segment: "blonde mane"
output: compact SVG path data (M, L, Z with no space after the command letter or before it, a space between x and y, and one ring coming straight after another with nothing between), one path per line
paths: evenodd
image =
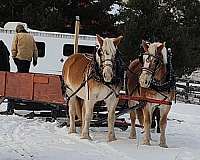
M151 54L155 55L156 51L157 51L157 47L158 47L163 44L159 42L154 42L154 43L149 45L149 49L148 49ZM161 52L163 56L163 60L164 64L165 64L169 63L167 61L167 50L165 46L164 46L162 50L161 51Z
M109 38L105 38L104 41L102 48L104 50L108 53L112 53L113 56L116 52L116 49L114 45L113 40Z

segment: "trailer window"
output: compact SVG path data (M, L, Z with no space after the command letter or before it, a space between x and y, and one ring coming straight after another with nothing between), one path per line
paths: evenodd
M44 57L45 55L45 43L43 42L36 42L36 44L38 51L38 57Z
M66 56L71 56L69 55L73 54L74 50L74 45L68 44L64 44L63 51L63 55Z
M95 52L96 47L94 46L89 46L79 45L78 47L79 53L85 53L94 54ZM63 51L63 55L66 56L71 56L69 55L73 54L74 50L74 45L70 44L64 44Z
M85 53L94 54L95 52L96 47L94 46L86 46L80 45L79 48L80 53Z

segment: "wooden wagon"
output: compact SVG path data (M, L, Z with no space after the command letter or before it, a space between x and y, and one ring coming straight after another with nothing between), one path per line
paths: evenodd
M14 101L15 106L14 109L19 110L29 110L33 111L29 114L25 115L25 117L32 118L36 116L43 117L47 117L51 120L55 120L58 117L66 117L67 113L67 106L65 102L65 99L62 92L62 77L59 75L55 75L35 73L20 73L8 72L0 71L0 104L6 99ZM116 117L118 117L137 108L142 107L146 101L153 103L162 104L170 104L171 102L166 101L147 98L145 99L141 97L134 97L126 95L124 93L120 95L120 101L117 107L116 112ZM103 126L107 126L107 118L106 107L103 107L104 103L101 101L95 105L94 112L93 123L91 123L91 126L96 126L100 127ZM129 124L122 117L116 120L115 125L123 130L127 130ZM139 101L140 103L128 109L127 100L132 100ZM38 115L34 111L42 111ZM49 110L45 113L44 110Z

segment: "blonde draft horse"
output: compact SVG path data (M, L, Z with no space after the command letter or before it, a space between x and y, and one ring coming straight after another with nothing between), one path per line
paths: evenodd
M160 99L162 100L167 97L166 101L167 100L172 101L174 98L175 92L174 90L164 91L158 92L150 88L150 85L153 78L162 83L166 81L167 70L166 66L167 62L167 51L165 47L165 43L156 43L148 44L144 41L142 41L142 45L144 49L145 53L142 55L141 59L137 59L131 62L129 66L129 70L127 74L128 79L127 83L128 89L128 94L134 96L140 96L150 98ZM170 110L171 106L169 105L159 105L148 103L142 109L138 109L137 112L130 112L131 124L131 129L129 138L134 139L136 138L136 133L135 126L136 116L138 116L139 122L144 125L144 131L143 144L150 145L150 138L151 140L150 130L152 119L153 113L157 106L160 110L160 147L167 147L165 133L166 128L167 124L167 116ZM133 101L129 101L129 107L134 106L137 102Z
M119 100L116 95L120 90L120 86L116 85L117 84L112 84L112 80L114 76L114 63L116 56L117 51L117 47L123 37L121 36L114 38L103 38L97 35L97 40L99 44L99 47L96 53L96 57L93 61L96 61L102 77L103 81L98 81L92 77L88 77L92 71L92 60L88 58L82 54L78 53L71 55L65 62L63 68L63 77L64 83L66 87L66 93L69 97L75 93L77 93L70 98L68 103L69 109L70 125L69 129L69 133L76 133L75 120L76 112L79 116L82 115L82 120L81 139L91 139L89 132L90 122L93 116L93 112L94 104L98 101L104 100L106 104L108 112L108 141L116 140L114 129L115 117L115 109ZM83 107L83 112L81 115L80 106ZM104 83L110 83L109 86ZM79 108L79 111L75 110ZM84 84L81 88L79 87Z

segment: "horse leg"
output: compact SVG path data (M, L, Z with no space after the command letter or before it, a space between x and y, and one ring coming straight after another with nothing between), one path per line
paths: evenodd
M82 113L83 115L82 111L83 105L83 100L81 98L77 97L77 101L75 107L76 105L75 109L76 107L76 116L78 117L78 121L80 125L80 134L82 131L82 125L83 121L82 123L83 119L82 120L83 116Z
M156 127L157 133L160 133L160 110L157 106L153 112L152 117L151 128L153 131Z
M69 116L70 120L69 133L68 131L69 134L74 133L76 133L75 121L76 111L76 106L75 108L76 102L76 97L74 96L75 97L71 97L71 99L70 99L68 104L69 108Z
M140 124L141 125L145 124L144 123L143 109L144 108L140 108L136 110L136 114Z
M129 138L132 139L136 139L136 133L135 126L136 116L136 112L134 111L130 113L131 124L131 128ZM135 101L129 101L129 107L131 107L135 105L136 105Z
M114 95L112 95L107 101L106 99L106 104L108 111L108 140L109 142L112 141L116 140L115 132L114 132L115 116L115 110L118 103L119 98L115 98L117 97Z
M157 128L157 133L160 133L160 109L158 108L156 112L156 116Z
M150 115L149 108L151 106L145 106L143 110L144 118L144 134L143 143L142 144L146 145L150 145L150 121L151 123L150 119Z
M156 108L153 112L152 116L151 129L154 129L156 126L156 112L155 114L156 110Z
M160 121L160 134L161 132L160 138L160 142L159 146L162 147L168 148L167 144L166 144L165 129L166 131L167 121L167 116L171 107L172 106L165 106L165 108L160 108L160 116L161 114Z
M85 112L84 123L81 135L81 139L87 139L91 140L91 136L90 138L89 133L90 122L92 118L93 114L93 110L95 102L96 101L84 100L84 106L85 104L84 108L85 106Z
M84 129L85 117L85 103L83 103L82 106L82 120L81 129L80 133L82 133L83 127Z

